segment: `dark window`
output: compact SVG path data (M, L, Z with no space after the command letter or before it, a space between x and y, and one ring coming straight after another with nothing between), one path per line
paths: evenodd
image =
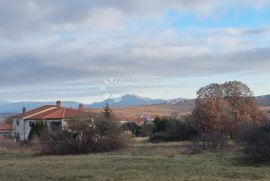
M51 125L51 129L57 129L61 128L61 122L51 122L50 125Z
M18 128L19 126L19 120L16 120L16 124Z

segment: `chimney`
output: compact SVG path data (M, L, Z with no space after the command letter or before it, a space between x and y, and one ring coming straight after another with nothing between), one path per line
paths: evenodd
M83 104L79 104L79 110L82 111L83 111L84 108Z
M22 114L25 114L26 113L26 109L27 108L23 107L22 112Z
M61 106L61 101L59 99L56 103L56 106L60 108Z

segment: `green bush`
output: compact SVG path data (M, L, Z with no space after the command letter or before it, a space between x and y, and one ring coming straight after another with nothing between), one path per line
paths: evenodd
M154 126L153 133L156 133L165 132L166 130L167 125L170 120L170 118L164 118L156 117L154 121L153 120Z
M44 121L36 121L38 122L33 122L31 125L31 129L29 135L29 140L32 140L35 136L40 137L41 134L43 130L48 128L46 122Z
M193 126L189 120L185 119L164 118L161 119L159 118L155 120L154 121L154 129L153 133L150 137L150 141L156 142L159 141L173 141L186 140L190 140L197 135L197 131L196 130Z
M191 123L187 121L177 120L172 120L168 122L166 126L166 133L168 134L168 138L170 141L179 140L190 140L195 136L197 135L197 131L196 130L192 125Z
M135 135L139 137L151 137L153 135L154 127L155 125L153 123L149 122L146 122L142 125L138 126L136 130L135 131Z

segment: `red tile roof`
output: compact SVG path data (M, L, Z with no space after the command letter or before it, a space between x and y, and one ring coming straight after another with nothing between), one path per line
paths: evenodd
M81 115L84 114L84 115L88 114L87 112L80 110L73 109L60 107L55 106L51 105L46 105L41 107L40 107L21 114L21 118L25 120L42 120L63 119L67 119L77 115Z
M10 124L0 124L0 131L11 130L12 130L12 125Z

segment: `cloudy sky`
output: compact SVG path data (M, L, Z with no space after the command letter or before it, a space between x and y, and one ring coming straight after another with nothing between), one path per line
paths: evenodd
M110 97L130 93L155 98L170 98L183 97L192 98L196 96L196 90L205 85L212 82L223 82L229 80L240 80L249 85L256 95L270 94L270 74L269 70L270 62L270 2L266 0L149 0L34 0L0 0L0 100L16 101L31 100L73 100L88 103Z

